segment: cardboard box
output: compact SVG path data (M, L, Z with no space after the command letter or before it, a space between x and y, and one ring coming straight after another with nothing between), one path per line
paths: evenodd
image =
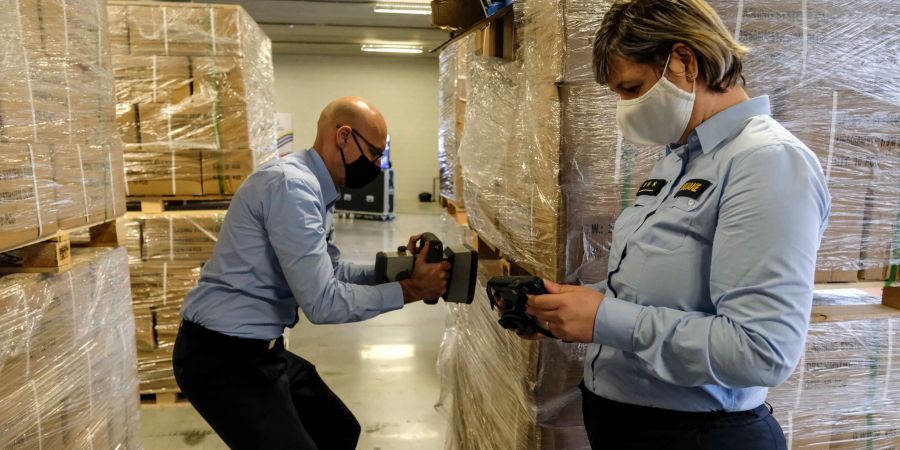
M0 144L0 250L5 250L53 233L58 230L55 206L55 195L52 179L51 153L48 146L34 145Z
M127 209L126 204L127 186L125 174L124 148L118 143L114 142L109 149L109 158L111 166L110 178L111 178L112 195L110 198L110 203L107 207L110 217L118 217L124 215Z
M125 170L129 196L188 195L202 195L202 189L200 151L191 149L179 149L156 146L144 146L131 149L125 154Z
M478 2L465 2L450 0L431 0L432 24L439 27L447 27L460 29L465 28L477 22L485 17L485 13Z
M243 65L244 61L241 57L192 57L191 60L194 79L194 95L203 99L200 101L217 101L220 105L233 108L246 108L246 83Z
M68 142L68 128L69 106L66 96L64 83L52 85L48 79L34 84L31 90L24 84L11 84L0 88L0 142L15 143L61 143ZM26 77L24 73L18 76Z
M108 220L124 212L124 208L114 208L116 197L123 195L116 190L121 190L123 186L121 181L117 184L113 171L111 150L111 146L81 146L84 175L84 189L86 193L88 216L88 223L96 223Z
M57 208L57 220L61 229L68 229L86 225L90 215L87 203L87 181L82 163L85 156L80 145L51 145L50 149L52 156L52 161L54 185Z
M38 58L61 58L65 56L66 48L65 18L67 12L62 0L20 0L16 3L19 9L20 24L22 28L24 48Z
M116 108L117 131L119 136L125 144L137 144L140 142L139 131L139 122L138 109L136 104L124 103L117 103Z
M203 189L204 195L233 195L254 170L255 163L252 151L248 149L236 149L234 150L203 150L202 155L203 179Z
M107 8L109 28L109 37L111 54L116 57L130 54L129 30L128 17L128 8L123 5L109 4Z
M200 274L200 263L186 262L147 261L130 264L129 268L132 274L131 285L136 313L141 311L141 317L145 318L161 308L169 306L180 307L186 294L195 286ZM157 320L154 316L153 323L155 324Z
M205 148L217 148L218 144L214 120L214 112L211 105L191 103L172 105L141 104L138 109L140 117L140 143L145 144L156 144L184 148L200 149Z
M119 56L114 59L114 71L117 103L168 103L177 104L191 97L192 91L192 77L189 58L185 57L163 56Z
M130 33L130 54L135 55L201 56L228 55L240 55L239 35L240 23L240 9L232 6L218 7L188 5L180 6L161 6L137 5L128 7L128 25Z
M211 257L215 244L214 237L218 236L224 217L223 212L193 212L181 214L167 213L164 217L145 218L143 232L143 256L146 261L191 261L204 262Z
M823 237L817 264L817 281L855 281L859 270L863 268L860 262L867 211L866 207L870 192L879 177L879 159L878 140L872 138L884 132L874 120L886 105L861 93L824 87L816 89L796 89L788 94L786 103L788 107L784 123L785 127L794 134L816 154L825 173L832 199L832 207L828 226ZM882 208L896 208L891 206L878 206Z
M136 344L137 351L153 351L156 347L153 326L153 316L149 307L137 306L134 309L135 324Z

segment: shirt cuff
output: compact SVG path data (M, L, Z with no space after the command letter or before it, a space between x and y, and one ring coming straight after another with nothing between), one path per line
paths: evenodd
M384 312L386 312L401 309L404 304L403 293L399 282L393 282L376 285L376 287L382 295L382 308Z
M596 315L593 334L593 342L598 344L611 346L620 350L629 352L633 352L633 337L637 319L645 307L636 304L611 297L606 297L602 302Z

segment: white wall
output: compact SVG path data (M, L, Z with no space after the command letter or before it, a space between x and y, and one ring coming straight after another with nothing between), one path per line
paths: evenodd
M276 111L293 114L294 150L310 147L314 142L317 120L321 111L331 100L348 95L362 96L372 102L384 115L391 135L391 155L396 181L396 195L398 199L413 199L421 192L432 192L433 179L438 176L437 151L437 134L438 122L437 89L438 59L371 56L319 56L275 55L274 64L276 95Z

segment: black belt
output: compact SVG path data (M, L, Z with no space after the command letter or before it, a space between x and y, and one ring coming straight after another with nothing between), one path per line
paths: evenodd
M235 353L242 354L252 355L266 352L275 348L284 348L282 336L271 340L266 340L246 338L231 336L207 329L202 326L184 319L181 324L179 332L187 337L191 340L192 344L231 354Z
M624 403L618 402L601 397L588 390L582 382L580 386L583 400L603 410L603 415L610 414L616 421L629 422L638 421L644 423L652 422L668 424L674 426L681 424L695 424L714 421L722 419L752 416L763 418L771 414L769 406L765 403L753 409L742 411L712 411L700 412L671 410Z

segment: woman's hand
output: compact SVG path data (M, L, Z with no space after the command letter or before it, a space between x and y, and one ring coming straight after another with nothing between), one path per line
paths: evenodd
M600 305L604 299L604 295L593 289L584 286L560 285L544 279L544 285L549 294L530 297L527 304L526 312L537 319L540 326L547 327L556 336L566 341L588 343L593 342L593 334L596 315Z

